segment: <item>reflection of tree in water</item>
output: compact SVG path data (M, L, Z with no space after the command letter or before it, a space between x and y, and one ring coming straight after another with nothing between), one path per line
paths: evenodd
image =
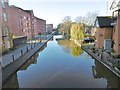
M58 40L58 44L64 47L69 48L70 48L70 40Z
M116 76L104 66L99 62L95 60L95 66L92 66L93 74L94 78L100 78L98 79L103 78L105 78L107 81L107 87L114 88L119 88L119 90L120 90L120 85L119 87L120 82L120 78L119 78Z
M71 52L73 56L78 56L83 53L83 50L79 47L81 46L76 45L73 41L71 41L70 46Z
M58 40L58 44L66 48L70 49L71 52L73 56L78 56L83 53L83 50L80 48L82 47L80 47L73 42L74 41L68 40Z

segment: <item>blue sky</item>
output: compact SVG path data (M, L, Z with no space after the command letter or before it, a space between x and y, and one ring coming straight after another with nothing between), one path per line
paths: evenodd
M47 23L53 23L54 27L56 27L56 25L60 23L65 16L71 16L71 17L74 22L74 19L78 16L84 16L89 12L99 11L99 14L102 15L107 15L107 0L89 0L89 3L88 0L9 0L9 4L11 5L15 5L24 9L29 10L33 9L34 13L34 15L40 18L45 19Z

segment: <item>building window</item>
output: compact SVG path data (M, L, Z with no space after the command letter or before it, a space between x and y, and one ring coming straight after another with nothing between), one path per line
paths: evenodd
M5 8L4 0L0 1L2 2L2 7Z
M5 12L4 13L4 21L7 21L7 16Z
M6 29L6 35L8 35L9 34L8 27L4 28Z
M102 33L101 35L100 33L100 37L103 37Z
M7 48L10 48L10 43L8 39L7 44Z
M30 21L30 18L27 19Z
M25 15L24 18L25 19L26 19Z

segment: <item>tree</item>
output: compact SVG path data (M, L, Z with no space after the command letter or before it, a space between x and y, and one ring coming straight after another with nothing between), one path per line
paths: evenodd
M79 16L75 18L75 22L78 23L84 23L84 25L86 21L86 17Z
M59 32L59 30L61 26L61 24L58 24L56 30L56 34L60 33Z
M71 29L71 34L70 32L71 36L71 39L76 39L77 40L84 39L84 28L83 24L78 24L74 23L76 24L72 24Z
M93 26L96 18L99 14L99 12L97 11L93 11L95 12L88 12L86 18L86 24L89 26Z
M63 18L61 26L59 30L61 31L59 32L63 32L61 33L69 38L70 34L70 30L72 22L71 17L70 16L66 16L65 18L64 16L64 20Z
M64 23L72 22L71 17L72 16L65 16L63 20L61 21Z
M87 25L88 26L93 26L96 18L97 16L98 14L99 16L99 12L97 11L93 11L95 12L88 12L86 16L83 17L81 16L76 17L75 20L76 23L83 23Z

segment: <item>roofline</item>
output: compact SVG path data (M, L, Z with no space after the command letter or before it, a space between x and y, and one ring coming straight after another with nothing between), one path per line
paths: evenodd
M28 13L32 12L34 11L32 10L25 10L21 8L14 5L10 5L10 7L15 8L17 8ZM28 12L28 11L29 11L30 12Z
M35 16L34 15L35 18L43 21L47 21L46 20L39 18Z
M97 18L108 18L113 16L97 16Z

